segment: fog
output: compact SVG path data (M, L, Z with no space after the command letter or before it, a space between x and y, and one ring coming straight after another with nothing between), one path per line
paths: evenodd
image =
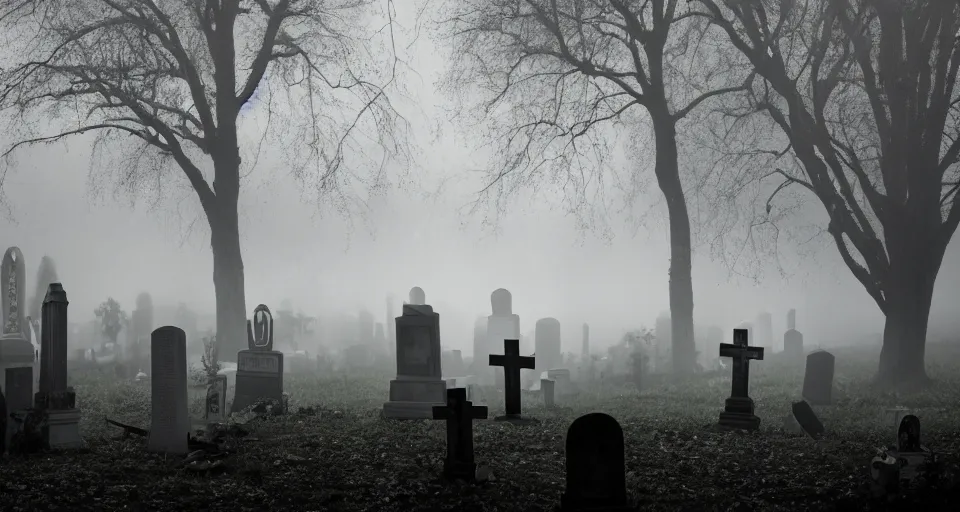
M248 311L261 302L273 307L288 299L296 310L312 316L324 311L351 314L366 306L382 323L387 293L403 299L411 286L420 286L441 318L442 344L470 351L475 317L490 314L490 292L502 286L513 293L514 312L521 316L521 332L531 332L537 319L550 316L561 320L564 351L579 351L581 322L589 322L595 347L618 341L625 329L652 326L656 317L667 310L668 252L665 206L653 181L631 213L642 215L645 224L637 228L626 213L611 212L608 219L612 239L593 229L578 229L576 220L563 211L561 198L549 195L521 197L492 230L464 208L482 186L482 176L473 170L485 165L486 154L471 153L448 126L435 138L432 130L443 116L437 106L444 100L432 86L444 66L430 40L420 38L411 65L420 73L408 84L418 109L408 108L419 151L414 186L394 188L371 200L366 218L354 217L352 225L331 212L319 216L316 205L300 193L300 184L284 170L275 148L266 148L241 193L241 225ZM17 170L2 183L12 208L12 218L0 217L0 246L20 246L25 256L30 291L41 255L52 256L70 300L70 319L76 322L91 319L94 308L110 295L129 312L138 293L148 290L156 304L185 303L200 314L213 315L214 296L209 232L195 196L183 181L158 201L111 193L95 194L89 180L90 137L21 151ZM882 314L842 262L828 237L820 237L802 249L782 244L780 266L766 262L759 280L735 275L724 263L712 260L706 246L697 247L694 264L695 317L697 324L715 324L727 329L765 309L773 314L775 339L784 331L786 310L798 309L798 328L805 333L808 346L847 344L882 330ZM955 241L948 250L935 292L930 339L934 342L957 327L954 308L960 283L960 252ZM825 224L813 196L801 222Z

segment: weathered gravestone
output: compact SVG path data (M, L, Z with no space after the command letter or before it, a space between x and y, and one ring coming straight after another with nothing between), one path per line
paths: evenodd
M808 403L804 401L800 401L792 404L792 414L802 431L814 439L819 439L823 436L825 429L822 423L817 417L815 413Z
M67 385L68 324L67 308L68 304L67 295L60 283L51 283L48 287L42 306L41 352L39 390L34 397L34 407L45 412L47 419L47 424L42 430L43 443L52 449L63 449L78 448L83 445L79 433L80 410L76 408L74 390Z
M500 348L506 339L520 339L520 317L512 312L512 295L508 290L501 288L492 292L491 297L492 314L487 319L487 340L480 358L475 360L481 362L477 369L482 370L478 375L481 384L485 385L496 384L505 384L505 381L498 383L498 376L503 375L504 369L483 367L482 363L488 361L490 354L495 354Z
M763 360L765 350L761 347L754 347L748 346L748 331L744 329L734 329L734 337L733 344L720 343L720 357L729 357L733 359L731 396L725 402L725 410L720 413L719 422L720 427L754 430L759 429L760 419L754 413L754 401L748 396L749 378L749 363L750 359Z
M543 318L536 321L535 334L535 350L537 366L536 371L538 375L545 371L563 366L561 342L561 324L556 318Z
M624 438L622 429L614 417L601 413L590 413L576 419L568 429L565 444L566 488L561 498L560 512L627 512L635 509L628 505L626 493Z
M540 383L540 387L543 397L545 407L550 408L555 407L555 381L548 379L541 379Z
M505 415L493 418L497 421L508 421L515 424L540 423L539 421L531 418L522 418L521 413L521 403L520 372L521 368L535 369L535 357L527 356L520 356L519 349L519 340L513 339L507 339L503 341L504 355L489 355L489 362L490 366L500 366L504 368Z
M426 299L423 290L415 286L410 292L410 302L403 305L402 316L395 319L397 340L396 352L397 368L397 378L390 381L389 401L384 404L382 412L385 418L400 419L433 419L433 407L445 404L446 383L442 379L439 314L434 312L432 307L423 303Z
M554 381L557 395L562 396L568 396L574 394L576 390L573 383L570 370L567 368L554 368L547 370L547 378Z
M237 413L261 400L274 401L272 412L277 415L284 412L283 384L284 356L282 352L273 350L273 318L267 305L260 304L254 309L253 321L247 320L248 349L239 351L237 364L235 398L230 410Z
M829 352L822 350L817 350L807 356L802 392L802 396L810 405L830 405L832 401L832 392L835 364L835 356Z
M174 454L184 454L188 452L188 434L190 430L190 420L188 414L186 335L182 329L172 326L156 328L151 335L151 375L151 427L149 432L147 449L152 452Z
M473 419L488 419L487 406L475 406L466 398L466 390L462 388L453 388L446 391L447 404L443 406L432 406L432 419L445 419L447 423L447 451L443 471L445 478L474 480L476 472L476 466L474 456L473 431Z
M19 427L14 421L9 421L10 415L31 409L33 405L33 368L28 366L9 368L5 369L5 383L3 390L6 400L6 411L5 418L8 418L7 427L4 432L4 446L10 446L10 440Z
M228 414L226 409L227 379L227 375L216 375L209 380L205 403L205 420L208 422L221 422L225 420Z
M26 307L26 278L25 261L22 253L18 247L10 247L6 251L0 264L0 298L2 321L0 325L0 367L14 367L32 364L35 360L35 351L33 345L27 338L25 321Z
M897 445L881 451L871 462L871 475L873 479L885 487L895 487L902 481L910 482L921 476L931 479L939 476L943 470L941 457L921 443L920 421L916 415L906 415L901 421L897 429Z
M443 351L441 368L444 376L456 377L465 375L465 370L462 358L462 352L459 350L451 350L447 351Z
M489 372L489 368L486 364L489 355L487 335L487 317L480 316L476 318L474 326L473 337L473 357L470 370L471 374L478 375L484 372Z
M796 329L796 309L790 309L787 314L787 329L784 334L783 338L784 348L784 354L789 361L796 362L801 361L804 351L804 339L803 334Z

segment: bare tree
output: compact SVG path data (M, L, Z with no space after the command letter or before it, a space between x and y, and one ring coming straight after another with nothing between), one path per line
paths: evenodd
M385 161L407 153L394 136L403 123L387 96L387 87L394 85L398 61L393 45L393 6L391 1L355 0L19 0L0 5L0 33L8 34L13 65L0 72L0 108L12 121L18 139L1 153L7 158L25 146L58 141L87 132L96 132L95 155L104 148L126 156L114 163L129 188L148 180L164 182L173 178L163 171L177 167L195 191L210 227L217 309L217 335L231 351L243 347L245 318L244 276L238 221L238 200L243 169L252 169L258 147L252 148L253 159L242 162L241 119L255 101L265 105L269 132L297 142L298 158L294 172L313 181L318 195L341 206L365 149L373 148L374 177L382 176ZM364 32L366 17L377 4L385 7L385 24L371 35ZM13 163L5 158L3 175Z
M677 126L692 110L712 97L744 89L730 80L730 69L705 32L710 26L691 17L680 0L458 0L444 20L453 60L445 85L452 91L468 94L481 90L483 99L464 111L475 113L487 129L487 141L498 148L500 163L483 193L501 196L524 186L540 186L549 182L571 197L575 207L589 200L585 191L592 186L602 187L602 163L609 149L601 126L621 128L631 120L626 117L639 107L652 123L656 153L654 171L668 209L671 247L669 294L672 326L673 367L677 374L691 374L695 365L691 255L691 226L678 163Z
M776 150L799 163L772 171L783 181L775 191L796 185L817 196L829 216L828 231L849 268L887 317L877 382L892 385L922 385L928 381L923 363L933 288L947 246L960 221L960 205L957 201L960 136L956 82L960 59L957 37L960 26L960 5L948 1L858 0L725 1L696 0L696 9L725 31L732 46L748 59L760 78L741 114L747 116L758 112L786 135L790 146Z

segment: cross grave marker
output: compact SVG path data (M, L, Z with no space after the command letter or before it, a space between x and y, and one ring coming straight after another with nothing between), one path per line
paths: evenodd
M443 406L432 406L432 419L442 419L447 421L447 453L444 463L444 476L453 479L458 478L468 480L474 480L476 472L476 465L474 460L473 419L487 419L488 411L486 406L474 406L471 401L467 401L466 388L453 388L447 390L447 404Z
M763 360L765 348L748 346L748 329L734 329L734 339L732 344L720 343L720 357L729 357L733 358L732 373L732 386L731 395L725 402L725 410L720 413L719 422L720 427L754 430L759 428L760 420L754 413L754 401L748 396L749 376L749 360Z
M520 356L519 339L504 339L504 355L489 354L489 366L503 366L505 379L505 415L494 418L498 421L510 421L516 423L537 422L533 419L523 419L521 415L520 369L535 369L535 356Z

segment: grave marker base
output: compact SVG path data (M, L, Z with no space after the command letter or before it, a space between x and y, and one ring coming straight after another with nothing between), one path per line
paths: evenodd
M493 421L505 421L512 424L520 426L540 424L540 420L536 419L537 418L524 417L521 415L513 415L509 414L495 417Z
M580 500L576 500L570 499L565 492L561 497L561 503L559 508L559 512L636 512L638 508L625 505L606 505L594 503L585 503Z
M446 406L447 382L439 379L415 380L395 379L390 381L389 401L384 404L382 412L383 417L393 419L433 419L433 406Z
M719 414L719 425L725 428L729 428L751 430L758 430L760 423L760 418L754 414L754 403L752 399L739 397L731 397L725 400L725 410Z
M460 479L468 481L474 481L476 477L476 464L457 461L453 462L449 461L444 461L443 473L444 477L450 479Z
M43 430L45 440L50 449L77 449L84 445L79 433L79 424L81 413L79 409L47 409L47 425Z

